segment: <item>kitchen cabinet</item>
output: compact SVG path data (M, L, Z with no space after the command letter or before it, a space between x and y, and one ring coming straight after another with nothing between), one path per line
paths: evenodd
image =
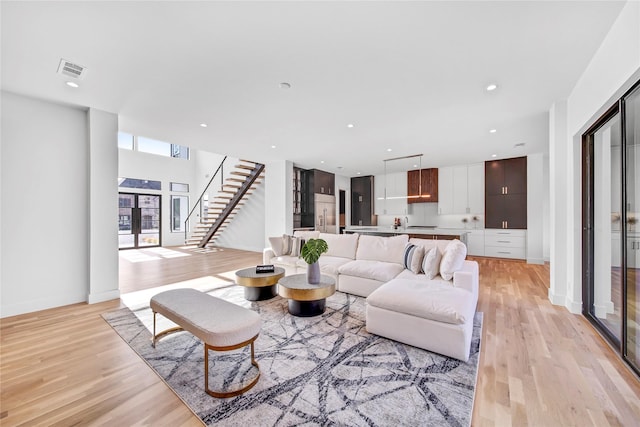
M407 215L407 173L403 172L397 172L384 175L378 175L374 177L375 185L375 215Z
M374 213L374 176L351 177L351 225L359 226L368 225L376 225Z
M627 269L636 269L640 268L640 236L635 233L629 233L627 237Z
M477 256L485 256L485 230L468 230L467 233L467 251L468 255Z
M485 162L485 227L495 229L527 229L527 161L526 157L515 158Z
M438 168L431 168L427 169L407 171L407 189L408 203L438 202Z
M452 214L484 214L484 163L438 168L438 213L441 215Z
M490 257L518 259L526 259L526 230L484 229L485 251L484 255Z
M322 194L335 195L335 174L316 169L311 169L311 176L313 191L313 193L318 194Z

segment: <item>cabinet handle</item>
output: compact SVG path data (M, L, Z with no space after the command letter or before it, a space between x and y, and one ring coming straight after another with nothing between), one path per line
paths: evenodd
M496 241L499 243L510 243L510 241Z
M505 193L503 194L508 194L508 186L505 186Z
M501 194L504 194L504 187L505 186L501 187Z
M503 254L512 254L509 252L504 252L498 251L498 253Z

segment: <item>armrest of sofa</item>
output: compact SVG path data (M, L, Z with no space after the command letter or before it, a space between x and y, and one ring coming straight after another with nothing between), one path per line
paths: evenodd
M454 272L453 281L453 286L465 289L472 293L477 301L479 289L479 269L477 261L464 260L461 270Z
M264 248L263 251L263 264L272 264L271 260L276 256L274 251L269 247L270 248Z

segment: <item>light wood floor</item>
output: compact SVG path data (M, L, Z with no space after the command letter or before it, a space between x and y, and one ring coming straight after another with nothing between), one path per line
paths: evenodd
M528 265L522 262L477 258L480 264L480 296L478 310L484 312L484 324L478 381L472 424L476 426L637 426L640 419L640 383L585 320L549 303L547 296L549 281L549 266ZM0 378L1 384L0 425L128 425L179 426L200 425L200 421L108 325L99 315L120 307L119 300L93 305L79 304L0 320ZM208 275L215 275L261 262L261 254L226 250L209 254L162 258L137 262L121 261L121 287L128 289L144 288L155 283L164 284L166 280L181 281Z

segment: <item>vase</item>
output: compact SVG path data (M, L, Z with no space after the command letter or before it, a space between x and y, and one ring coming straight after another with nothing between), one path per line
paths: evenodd
M307 275L307 280L309 284L319 284L320 282L320 276L321 278L319 263L315 262L316 263L308 264Z

